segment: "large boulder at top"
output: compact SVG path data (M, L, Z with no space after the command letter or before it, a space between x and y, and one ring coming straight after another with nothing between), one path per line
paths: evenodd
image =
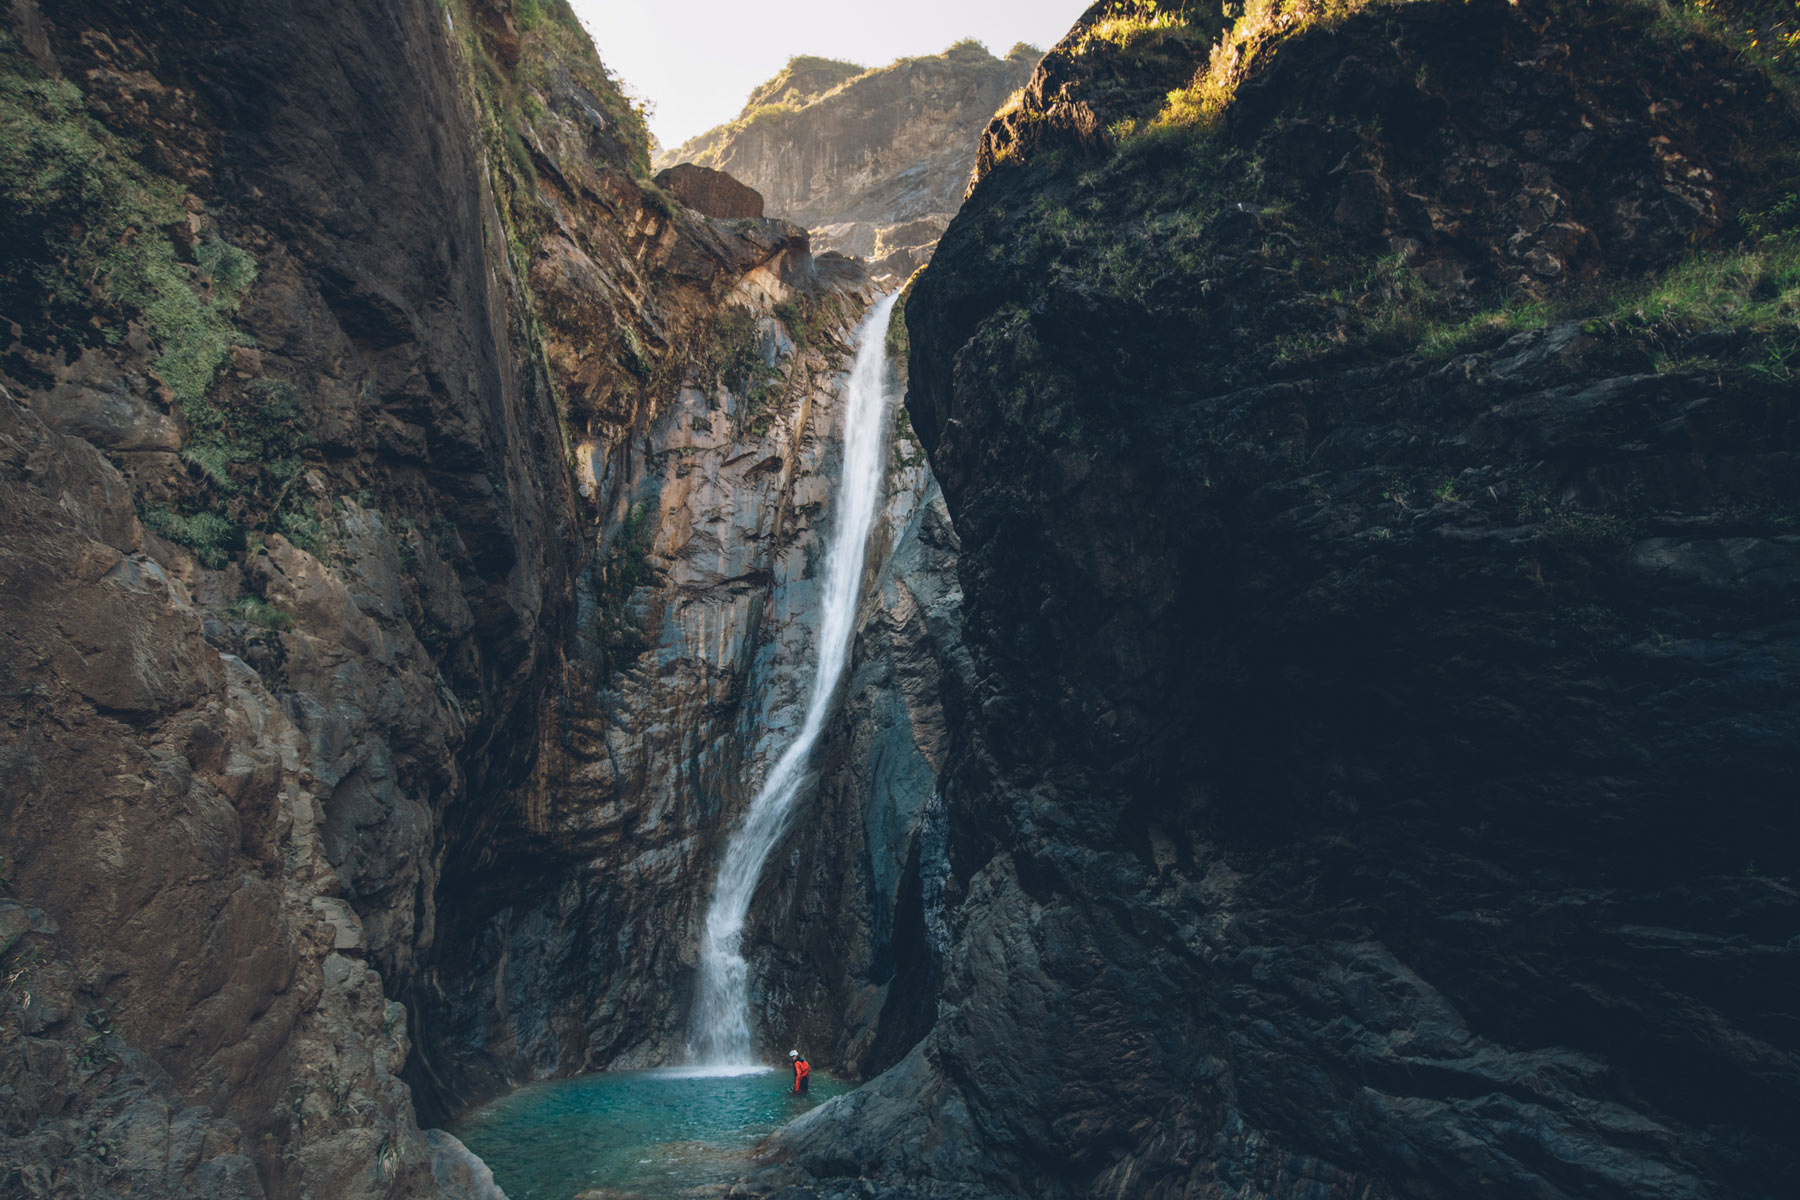
M724 172L690 163L683 163L664 170L655 176L655 183L671 193L684 205L707 216L724 219L761 218L764 214L764 200L761 194Z

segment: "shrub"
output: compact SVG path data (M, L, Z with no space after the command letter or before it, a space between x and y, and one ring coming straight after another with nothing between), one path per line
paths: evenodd
M1120 6L1085 29L1073 48L1076 55L1086 54L1097 45L1107 44L1125 48L1157 32L1188 29L1190 22L1188 15L1178 7L1163 7L1153 0L1143 0L1139 3Z
M307 500L278 512L275 521L278 530L295 546L317 557L323 558L330 544L325 524L319 516L312 501Z
M1393 3L1399 0L1244 0L1240 14L1213 46L1206 66L1184 87L1170 92L1163 109L1151 124L1155 127L1210 128L1219 120L1243 80L1271 53L1282 40L1306 28L1335 26L1354 13L1377 2Z
M252 257L214 235L198 243L187 262L164 230L187 220L179 188L132 159L129 146L89 116L81 90L69 81L40 78L10 36L0 36L0 218L13 249L0 269L8 310L16 319L34 305L45 323L77 341L93 336L88 319L97 305L120 322L141 315L160 349L155 367L191 416L203 415L204 396L220 363L238 339L231 317L257 272Z
M256 596L246 595L233 602L231 612L240 619L250 624L274 631L283 632L293 629L294 619L281 609Z
M702 374L710 373L713 384L721 383L733 393L747 399L753 410L758 407L772 383L782 375L779 369L768 364L763 357L758 317L752 310L740 305L728 306L716 319L702 363Z
M653 496L637 500L626 512L608 554L594 564L592 575L599 640L606 654L617 661L629 661L647 648L641 631L631 624L627 610L631 595L639 587L652 581L655 573L648 560L657 530L658 498Z
M243 550L245 543L245 533L242 528L215 512L203 511L185 515L176 513L165 505L148 507L141 515L143 524L157 534L190 548L204 567L216 570L225 566L234 550Z

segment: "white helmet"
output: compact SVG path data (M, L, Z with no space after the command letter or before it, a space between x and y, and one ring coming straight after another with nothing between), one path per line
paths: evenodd
M799 1053L797 1049L790 1051L790 1059L796 1059L799 1057Z

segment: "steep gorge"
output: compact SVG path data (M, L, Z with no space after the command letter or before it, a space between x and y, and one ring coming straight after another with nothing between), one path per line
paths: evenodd
M1787 1115L1800 1108L1794 818L1800 721L1794 321L1800 317L1792 66L1740 40L1768 11L1559 0L1215 6L1096 4L986 128L976 183L893 331L904 379L847 688L818 746L811 808L764 873L745 941L760 1033L868 1085L791 1125L737 1195L1773 1199L1799 1171ZM889 222L896 195L954 210L962 167L896 185L892 154L803 147L790 133L868 85L864 110L973 113L1015 58L870 75L802 59L750 107L791 105L769 159L818 169L765 185L776 218L707 218L652 184L644 128L562 0L407 0L389 5L9 0L0 52L0 299L9 335L0 372L0 1192L36 1197L491 1197L477 1161L430 1125L523 1080L681 1057L701 916L723 839L798 723L842 420L838 381L873 280L800 229L807 190L869 184L857 223Z
M781 220L717 221L680 207L647 182L647 136L566 5L481 0L346 12L333 5L39 5L15 0L4 45L6 260L4 607L4 1084L0 1129L6 1194L82 1197L125 1185L148 1197L480 1195L478 1164L427 1125L520 1079L677 1055L697 914L719 835L741 807L792 709L821 520L835 473L837 379L847 336L873 293L865 273ZM811 925L853 980L880 975L895 889L919 810L889 798L875 848L860 860L861 820L823 823L808 844L840 863L806 894L832 920ZM881 1027L880 982L871 1009L846 1024L830 996L798 989L775 1008L779 1036L809 1025L853 1063ZM901 759L939 735L929 680L893 683L878 731L840 722L834 745L876 735ZM878 546L910 546L933 493L903 428ZM906 583L888 575L891 645L921 638ZM805 959L815 948L777 931L757 951Z

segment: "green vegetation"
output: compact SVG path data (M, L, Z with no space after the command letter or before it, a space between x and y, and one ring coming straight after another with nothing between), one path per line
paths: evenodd
M910 353L910 337L905 314L905 299L904 294L891 312L889 323L884 335L884 348L889 361L898 364L904 369Z
M765 418L768 403L785 377L781 368L767 362L763 356L759 318L750 308L733 304L720 312L697 364L697 374L715 386L721 384L745 401L745 414L752 433L765 433L769 423Z
M214 511L200 511L188 514L177 513L165 505L153 505L141 512L142 523L152 531L193 550L197 559L209 569L221 569L229 561L232 553L246 548L245 530Z
M1222 135L1200 108L1227 102L1246 75L1271 63L1279 39L1300 29L1347 20L1359 5L1268 2L1236 14L1231 32L1182 91L1197 106L1183 116L1167 106L1148 123L1120 123L1109 151L1056 159L1034 152L1030 208L997 202L966 207L955 235L957 252L1014 281L1066 280L1093 325L1110 330L1152 324L1170 338L1198 337L1206 346L1205 386L1228 388L1418 354L1431 361L1495 348L1512 336L1560 321L1583 321L1590 338L1583 349L1626 371L1749 371L1790 383L1800 368L1800 166L1774 139L1788 126L1771 112L1762 146L1748 142L1727 152L1762 176L1739 195L1760 197L1740 227L1707 231L1686 258L1654 273L1609 277L1591 258L1553 279L1479 270L1467 286L1444 283L1410 252L1371 257L1371 239L1329 218L1339 184L1293 166L1289 132L1315 136L1320 123L1330 130L1331 158L1360 145L1377 175L1398 178L1381 157L1389 141L1376 124L1342 113L1306 115L1312 130L1295 130L1296 117L1277 110ZM1091 32L1083 53L1112 53L1108 47L1167 39L1180 25L1159 7L1121 2ZM1632 56L1648 70L1668 70L1672 47L1641 36L1653 22L1644 12L1610 5L1570 32L1576 44L1633 33ZM1018 420L1048 444L1072 436L1053 379L1031 379ZM1010 356L1026 336L1003 309L988 317L979 336L1007 346L1005 375L1026 369ZM1390 40L1400 32L1372 16L1358 37ZM1717 60L1728 41L1707 33L1713 44L1679 49ZM1108 344L1087 347L1091 362L1107 364ZM1192 387L1191 374L1158 381L1169 389ZM1428 496L1442 480L1415 481L1415 496Z
M1084 55L1103 45L1124 49L1143 47L1168 35L1185 39L1203 28L1187 3L1160 4L1155 0L1125 0L1084 30L1073 46L1073 54Z
M777 130L794 114L800 110L796 106L782 101L760 105L744 114L739 120L736 131L740 132L747 129L759 127L768 133Z
M1741 55L1791 84L1800 76L1800 4L1792 0L1639 0L1659 14L1650 28L1651 35L1679 45L1699 36L1733 45Z
M0 262L0 308L26 328L38 349L60 346L69 357L96 338L117 342L127 321L143 320L159 350L154 366L192 419L204 415L205 396L220 363L240 339L232 317L257 271L251 256L212 233L179 247L170 231L191 229L180 188L137 161L138 150L90 116L81 90L68 80L43 78L10 35L0 34L0 224L7 228L8 252Z
M1266 59L1282 41L1305 29L1335 27L1349 16L1376 3L1397 3L1405 0L1245 0L1241 6L1226 4L1225 13L1236 18L1213 45L1208 62L1185 87L1170 92L1162 110L1149 125L1149 129L1194 128L1210 129L1218 122L1242 81Z
M230 610L234 616L248 623L270 631L282 632L292 629L294 622L290 615L257 596L246 595L233 602Z
M801 55L790 58L781 71L754 89L736 118L665 152L661 161L665 164L692 162L702 165L716 165L722 147L730 139L753 125L763 123L770 129L818 99L871 72L859 64L813 56Z
M1207 62L1186 86L1170 92L1163 108L1152 121L1125 131L1130 136L1215 128L1244 80L1266 62L1283 41L1305 31L1334 28L1358 12L1381 5L1399 5L1417 0L1244 0L1238 5L1227 0L1223 10L1232 23L1213 44ZM1791 80L1800 69L1800 5L1790 0L1638 0L1658 15L1649 28L1651 36L1678 42L1698 36L1720 41L1778 76ZM1083 39L1081 49L1095 42L1130 45L1152 33L1198 26L1190 10L1178 15L1159 9L1154 0L1146 0L1096 24Z
M658 525L659 505L657 496L637 500L627 511L608 554L593 565L592 576L598 641L615 667L639 657L648 646L640 629L629 619L629 601L636 589L655 580L655 572L648 559Z
M0 292L7 314L25 327L36 348L71 357L96 338L118 342L127 323L141 321L154 343L154 366L188 418L190 437L182 456L196 477L197 494L181 505L150 505L141 514L147 528L191 549L204 567L219 569L246 546L246 527L265 517L281 518L281 499L301 469L298 409L288 395L219 396L212 386L219 367L243 338L234 326L234 314L257 274L254 258L213 231L196 236L182 189L138 161L139 149L92 118L81 90L68 81L42 78L11 37L0 35L0 218L8 228L9 252L0 263Z
M1515 297L1498 306L1461 321L1427 321L1416 335L1419 348L1426 356L1437 358L1447 357L1479 346L1496 344L1518 333L1547 325L1559 314L1559 305L1528 297Z
M1583 319L1588 333L1628 337L1656 345L1659 370L1681 366L1680 345L1697 334L1719 331L1744 335L1756 346L1745 367L1791 382L1800 368L1800 238L1781 235L1766 237L1748 246L1697 254L1637 284L1598 294L1579 294L1555 301L1516 297L1497 307L1460 321L1433 311L1429 294L1416 284L1403 300L1383 307L1374 323L1392 337L1412 342L1426 357L1441 358L1496 344L1516 333L1545 326L1556 320Z
M900 58L888 66L871 69L846 61L807 56L792 57L782 71L753 90L737 117L664 152L659 161L664 165L688 162L717 167L722 149L737 136L753 128L776 134L791 117L823 98L840 92L864 79L913 64L938 60L970 65L999 62L980 40L962 39L938 55ZM1023 41L1008 51L1008 60L1037 60L1043 52Z
M1694 256L1652 281L1641 294L1621 299L1612 313L1613 319L1662 322L1688 331L1723 328L1765 333L1794 331L1800 321L1800 239L1786 236L1766 239L1754 247L1721 254Z
M992 59L993 56L985 44L977 39L965 38L954 43L944 51L942 57L952 61L974 58L984 60Z
M144 513L145 523L156 532L194 550L204 565L217 569L235 552L248 548L246 528L281 533L296 546L322 558L327 553L330 538L312 500L300 492L311 442L293 386L282 381L262 379L240 393L219 396L191 417L190 443L182 456L196 476L197 493L214 507L184 514L157 507Z
M837 349L829 335L830 330L843 325L846 315L840 298L834 294L815 295L801 292L794 300L776 305L772 314L783 323L799 350L820 349L828 352Z
M470 0L452 0L456 33L498 211L501 242L489 250L505 254L522 317L514 351L521 360L535 360L538 380L550 391L558 414L565 458L573 470L575 440L570 412L547 348L549 338L544 301L534 290L532 269L541 242L557 226L557 200L547 193L616 165L637 178L647 209L674 218L680 209L671 196L650 183L650 140L644 103L629 98L622 83L604 65L568 0L538 0L513 7L520 34L516 48L490 40L483 22L474 18ZM655 387L660 367L629 323L615 324L612 357L644 388ZM605 116L603 132L584 113L591 100ZM298 537L311 533L299 516L288 521Z
M308 499L278 511L275 516L275 527L295 546L317 557L324 557L329 549L329 536L324 522L318 514L314 502Z
M740 117L764 105L783 103L798 109L846 82L867 73L868 69L856 63L806 55L792 56L777 75L754 89L741 112Z

